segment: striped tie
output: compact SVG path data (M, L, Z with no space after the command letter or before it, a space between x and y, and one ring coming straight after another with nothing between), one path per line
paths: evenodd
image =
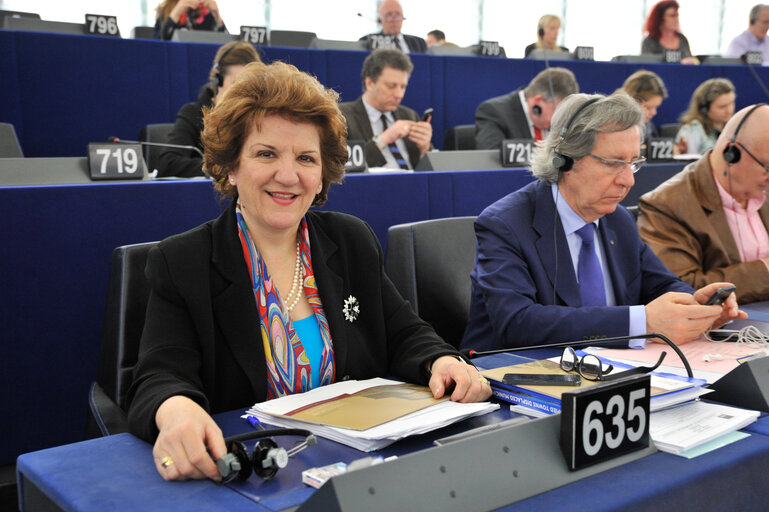
M388 145L390 151L396 162L400 167L402 169L407 170L410 168L408 162L407 162L395 143L394 141ZM386 117L383 113L381 116L381 120L383 127L383 132L387 130L388 126L388 122Z

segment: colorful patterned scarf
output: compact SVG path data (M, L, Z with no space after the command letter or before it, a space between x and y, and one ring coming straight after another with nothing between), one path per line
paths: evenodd
M254 295L260 320L260 329L266 357L269 399L291 394L304 392L312 388L311 368L303 346L293 327L291 320L277 289L274 285L267 268L250 236L238 202L236 209L239 236L245 259L248 266ZM303 290L317 319L323 344L320 382L321 386L332 383L335 376L333 348L328 325L319 296L312 268L308 229L306 219L302 218L297 236L300 247L301 262L304 269Z

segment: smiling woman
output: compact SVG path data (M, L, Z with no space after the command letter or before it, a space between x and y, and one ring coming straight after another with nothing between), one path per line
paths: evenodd
M330 185L341 181L346 160L346 124L337 104L338 95L295 67L279 62L269 65L253 63L246 66L221 100L205 113L202 140L205 151L204 166L219 192L233 201L218 219L163 241L149 253L146 273L152 286L140 353L128 398L131 432L154 443L153 454L158 472L167 480L206 477L221 480L214 461L226 453L222 434L209 414L250 406L259 401L305 391L341 380L389 376L429 385L435 397L441 397L452 386L451 399L466 402L486 399L492 391L473 366L464 363L455 349L440 339L429 325L419 319L383 272L381 249L370 227L358 219L340 213L308 211L311 206L325 203Z

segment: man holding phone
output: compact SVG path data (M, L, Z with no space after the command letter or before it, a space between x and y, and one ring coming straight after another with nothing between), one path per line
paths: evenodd
M413 169L425 153L431 148L432 128L430 122L432 108L425 112L426 119L421 119L415 111L401 104L413 66L408 56L399 50L393 49L376 49L364 61L361 73L363 93L356 101L341 103L340 108L347 121L348 131L348 140L361 140L365 142L366 158L369 167L383 167L397 169Z

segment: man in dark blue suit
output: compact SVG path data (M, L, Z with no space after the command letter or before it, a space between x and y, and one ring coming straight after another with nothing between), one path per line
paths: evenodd
M635 182L633 175L644 162L639 153L644 129L643 116L636 102L626 95L603 96L578 94L566 99L553 117L553 129L533 157L532 172L539 180L509 195L486 208L476 221L477 251L475 267L471 275L473 285L470 318L461 347L483 350L659 332L679 343L690 341L712 326L719 326L732 318L747 316L739 310L733 293L721 307L703 305L716 289L729 283L713 283L696 292L667 269L639 237L632 214L618 205ZM644 340L633 340L629 346L643 347Z

